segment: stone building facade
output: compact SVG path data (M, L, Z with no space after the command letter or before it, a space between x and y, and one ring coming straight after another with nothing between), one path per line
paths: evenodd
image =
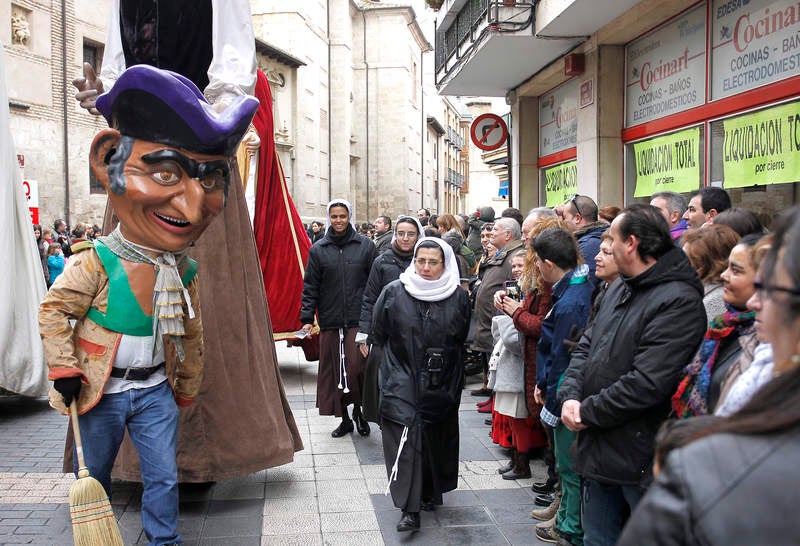
M354 205L357 219L364 222L382 214L394 216L424 207L434 212L457 212L463 209L463 188L455 185L451 171L467 177L466 155L458 154L458 161L442 157L442 151L453 147L447 129L467 135L459 111L441 100L433 84L433 49L422 30L422 24L433 26L433 14L410 7L409 2L393 3L364 0L250 0L259 67L267 75L273 95L276 143L290 191L304 220L324 217L326 203L333 197L347 197ZM83 61L91 62L99 72L109 15L107 2L66 0L63 5L42 0L0 0L0 19L8 22L0 36L6 55L12 129L18 154L25 156L25 178L38 182L41 223L50 224L55 218L96 223L102 222L106 199L101 187L91 182L87 152L94 135L105 126L105 121L82 110L74 99L73 79L81 75ZM438 134L427 119L444 120L445 134Z

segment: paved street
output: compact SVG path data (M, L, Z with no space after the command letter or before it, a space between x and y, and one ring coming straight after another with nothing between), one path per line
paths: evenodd
M445 505L432 513L422 512L422 530L416 533L399 535L394 529L400 514L384 491L387 485L379 432L373 424L373 433L367 439L354 435L339 439L329 437L338 420L332 417L320 417L314 407L317 362L307 363L298 349L286 348L282 342L278 344L278 354L285 385L305 446L291 464L211 485L185 485L181 487L181 532L186 545L283 545L454 544L506 545L541 544L534 536L534 522L528 515L533 506L532 481L542 479L545 470L541 461L533 461L534 480L504 481L495 471L505 458L489 438L483 415L474 411L476 399L465 392L460 411L461 435L459 488L445 495ZM50 409L45 401L0 396L0 544L72 545L67 499L73 476L60 473L66 419ZM115 481L112 501L126 544L146 544L140 521L140 485Z

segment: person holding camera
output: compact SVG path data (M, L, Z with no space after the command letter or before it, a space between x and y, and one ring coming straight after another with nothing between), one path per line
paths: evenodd
M505 480L526 479L532 477L529 463L531 450L544 446L546 442L542 429L537 424L538 416L531 417L526 403L524 369L523 345L520 333L515 326L512 314L505 311L511 304L507 300L513 300L518 306L522 299L522 295L519 282L525 266L526 250L523 248L511 253L511 272L515 280L505 282L504 289L496 292L494 296L494 307L504 313L492 318L492 332L495 343L492 359L496 361L492 385L495 395L492 423L492 439L498 444L511 447L511 461L497 470Z
M394 505L403 511L397 527L398 532L417 530L420 526L420 510L431 510L442 503L442 493L456 489L458 480L459 444L458 411L464 375L462 357L470 319L470 307L467 293L459 288L459 274L456 259L450 245L438 238L425 237L415 245L413 263L394 281L384 288L374 307L371 340L383 350L378 372L379 394L379 413L385 462Z

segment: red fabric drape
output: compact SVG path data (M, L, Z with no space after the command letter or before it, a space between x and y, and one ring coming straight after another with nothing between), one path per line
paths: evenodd
M295 332L302 327L299 317L303 284L303 273L311 244L305 229L289 194L275 147L272 96L266 76L259 69L255 94L261 104L254 117L253 124L261 140L256 183L256 200L253 227L275 339L288 338L286 334Z

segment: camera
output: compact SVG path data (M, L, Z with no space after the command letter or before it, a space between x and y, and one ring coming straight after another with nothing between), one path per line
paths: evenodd
M444 370L444 348L428 348L426 351L426 366L428 378L428 388L438 388L441 383L441 377Z
M517 301L521 301L521 291L516 281L506 281L504 285L506 296Z

